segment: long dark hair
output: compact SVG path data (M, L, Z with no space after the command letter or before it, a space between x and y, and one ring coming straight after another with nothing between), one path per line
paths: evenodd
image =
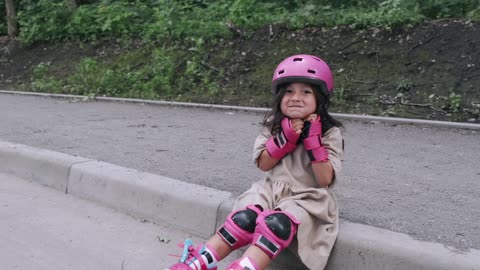
M334 126L339 127L343 127L343 124L339 121L333 118L328 112L328 108L330 104L330 98L324 94L321 90L319 86L313 85L309 85L312 87L315 97L317 105L316 111L315 113L319 115L321 119L322 125L322 134L325 134L330 128ZM286 92L287 86L290 84L288 83L279 86L279 89L273 99L272 104L272 109L264 117L262 124L266 127L270 129L271 134L275 134L278 133L281 127L281 121L285 116L282 112L280 107L282 99Z

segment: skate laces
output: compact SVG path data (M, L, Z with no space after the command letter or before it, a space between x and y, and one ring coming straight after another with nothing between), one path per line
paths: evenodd
M210 268L207 264L202 258L201 254L207 251L207 247L204 245L200 245L195 248L191 239L186 239L183 244L181 243L177 245L183 249L181 256L169 254L171 256L179 258L177 265L181 264L190 265L194 264L198 269L207 269L216 270L216 263L211 265Z
M189 256L192 250L194 249L192 240L188 239L186 239L183 246L183 251L181 257L180 262L185 263Z

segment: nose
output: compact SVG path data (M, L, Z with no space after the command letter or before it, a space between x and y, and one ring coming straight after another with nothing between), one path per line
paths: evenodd
M294 91L294 92L291 99L294 100L300 100L300 95L302 94L298 91Z

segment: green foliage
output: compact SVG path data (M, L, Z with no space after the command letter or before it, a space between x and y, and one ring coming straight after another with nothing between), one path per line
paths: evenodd
M142 30L143 25L147 23L149 18L153 15L148 6L140 1L129 2L125 1L101 1L100 3L92 5L82 5L72 14L71 19L65 27L70 39L90 40L94 40L100 37L126 37L137 36Z
M280 19L283 19L286 10L282 8L282 6L277 3L268 1L246 0L242 1L234 1L232 5L229 8L229 13L226 19L236 25L246 29L252 29L259 26L275 22L280 22Z
M6 35L7 33L7 26L6 15L5 4L0 4L0 35Z
M40 64L34 68L31 87L36 91L62 93L93 96L105 96L128 97L155 99L161 98L179 100L187 100L198 97L203 98L207 101L211 97L215 96L220 93L220 89L212 78L214 72L216 76L222 76L217 70L212 70L204 61L201 53L204 49L203 38L195 41L195 47L179 51L169 48L160 47L144 52L140 50L131 52L120 56L111 63L104 63L92 58L86 58L77 65L75 73L62 81L49 77L50 64Z
M347 100L349 97L349 91L342 86L342 87L337 88L333 93L333 96L331 100L333 106L338 107L346 106L348 104Z
M388 0L376 4L373 1L368 5L364 3L357 3L346 6L342 6L342 8L336 8L332 5L323 5L319 7L313 4L305 5L297 10L294 16L290 16L288 20L293 27L300 28L306 25L325 25L329 26L342 25L348 25L355 28L362 28L374 26L377 27L391 28L403 25L408 25L417 23L425 17L421 14L416 1ZM375 6L371 6L371 4L375 4Z
M101 25L96 23L96 18L95 7L90 5L86 5L78 7L67 26L66 30L71 40L75 36L81 40L95 40L102 35L101 29Z
M428 98L432 101L433 106L437 107L445 111L449 112L453 112L455 113L460 111L462 104L462 95L458 94L453 91L452 90L448 96L447 96L431 94Z
M454 112L458 112L461 106L462 96L452 91L449 95L448 98L448 102L447 107L450 111Z
M66 36L64 27L69 21L69 14L63 1L58 0L54 1L50 0L46 0L32 1L24 0L22 7L17 14L17 18L20 30L20 39L27 44L40 40L45 41L52 41L61 39Z
M470 106L470 108L466 109L473 117L479 118L480 116L480 101L471 101Z
M38 92L43 92L58 93L62 87L61 82L56 79L52 76L49 76L50 63L39 63L33 70L33 76L31 86L32 90Z
M5 24L0 22L0 35L6 35L8 30L7 31L7 26L5 22Z
M424 0L419 2L420 10L423 15L429 18L460 18L464 17L471 11L479 8L480 4L480 1L476 0Z
M78 40L95 40L100 37L124 37L137 36L145 24L149 22L148 18L153 14L150 7L140 1L111 1L105 0L95 3L87 5L82 5L74 11L70 11L62 0L57 0L53 1L47 0L32 1L28 0L23 0L18 16L21 31L20 38L23 42L27 44L39 41Z
M227 10L227 1L219 1L206 7L207 1L182 1L160 0L158 6L153 7L153 20L147 23L141 35L148 40L156 41L169 40L182 40L189 37L193 38L197 38L201 37L205 38L226 37L229 33L223 21Z
M156 93L157 97L158 96L170 97L180 93L176 93L175 82L176 60L174 56L174 53L163 48L159 48L154 50L152 54L151 61L143 68L144 78L146 78L144 85L141 87L146 91L150 91Z
M268 0L154 0L147 1L135 0L111 0L85 1L74 11L69 10L65 5L63 0L22 0L19 9L18 19L20 26L20 38L25 44L38 41L73 40L95 40L99 38L117 38L142 37L152 42L181 41L190 38L213 38L228 37L233 33L248 34L259 27L270 24L285 24L296 29L308 25L348 25L359 28L374 26L389 28L416 23L424 19L449 18L455 17L476 19L480 17L479 0L426 0L422 1L408 0L363 1L351 0L284 0L280 1Z
M212 73L218 71L210 69L205 62L201 53L195 53L187 60L182 79L179 81L178 88L188 95L193 96L216 96L220 91L219 87L217 86L215 82L212 78L213 77ZM203 50L203 39L199 39L196 43L196 50L201 51ZM223 74L216 74L217 77L221 77Z
M467 18L470 19L477 21L480 21L480 3L479 6L476 8L472 10L467 13Z
M157 95L151 91L141 91L146 90L144 86L142 88L144 75L141 70L136 70L128 65L120 67L110 66L109 65L98 63L96 59L88 58L82 61L77 67L76 73L67 79L65 88L67 93L71 94L103 96L131 97L146 98L152 99L157 97Z
M413 82L410 79L406 78L401 78L399 81L395 90L398 92L409 92L413 86Z

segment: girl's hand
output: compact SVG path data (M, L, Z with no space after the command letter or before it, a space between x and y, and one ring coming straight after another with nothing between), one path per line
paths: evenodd
M312 163L323 162L328 161L328 152L323 145L322 140L322 127L321 118L315 114L311 114L305 118L307 122L306 121L305 127L303 131L303 135L304 139L303 140L304 146Z
M292 119L291 121L291 125L296 134L300 134L301 133L303 128L304 128L304 121L301 119Z
M307 116L304 120L305 121L315 121L317 119L318 115L316 114L311 114Z
M303 120L299 119L290 119L286 117L281 120L281 130L276 134L272 136L267 140L266 145L266 149L272 158L279 160L283 158L286 155L292 152L296 149L298 140L299 140L304 124Z

